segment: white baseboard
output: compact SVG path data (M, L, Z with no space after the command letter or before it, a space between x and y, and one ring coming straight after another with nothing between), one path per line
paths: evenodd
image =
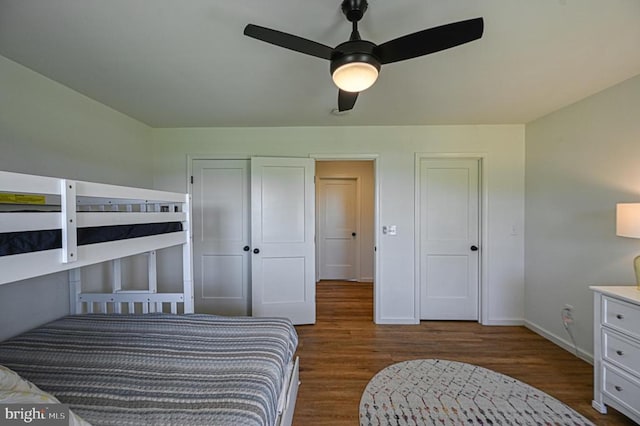
M493 319L486 322L482 323L482 325L489 326L520 326L524 325L524 320L522 319L499 319L497 320Z
M416 325L420 323L420 320L416 321L416 319L412 317L413 318L380 318L376 323L376 324L385 325Z
M573 343L568 341L529 321L525 321L524 326L537 334L538 334L557 345L571 353L576 355L576 350L573 345ZM577 349L577 356L587 362L593 365L593 354L585 351L579 347Z

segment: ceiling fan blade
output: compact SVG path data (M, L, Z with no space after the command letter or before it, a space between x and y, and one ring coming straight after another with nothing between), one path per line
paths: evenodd
M379 58L382 64L392 63L425 55L447 49L478 39L482 37L484 25L483 17L468 20L456 22L428 29L414 33L389 41L378 46L374 52Z
M359 92L350 92L339 90L338 103L338 111L341 112L353 109L354 106L358 97Z
M293 35L267 28L251 24L248 24L244 30L244 34L250 37L275 45L309 55L328 60L331 58L332 48L322 44Z

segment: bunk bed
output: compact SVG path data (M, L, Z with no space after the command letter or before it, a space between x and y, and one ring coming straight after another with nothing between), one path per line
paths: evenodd
M194 313L189 194L184 194L6 172L0 172L0 285L18 285L26 279L67 271L69 280L70 315L40 326L0 343L0 386L7 371L15 372L31 387L42 390L71 408L72 412L92 424L291 425L298 386L297 334L290 320L278 318L224 317ZM175 246L182 247L183 291L175 293L158 293L155 251ZM83 292L81 267L109 261L113 270L111 291L105 293ZM146 254L148 265L146 290L123 289L121 277L122 258Z

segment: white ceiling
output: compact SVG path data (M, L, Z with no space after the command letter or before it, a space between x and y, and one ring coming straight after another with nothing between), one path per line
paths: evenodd
M484 17L485 35L479 40L443 52L384 66L376 85L361 94L353 111L340 117L330 113L337 106L337 90L331 82L328 61L290 51L243 36L243 28L248 23L269 27L333 46L349 39L350 25L341 13L338 0L0 0L0 54L117 110L154 127L381 125L438 124L492 124L525 123L640 73L640 0L369 0L369 9L360 24L361 37L379 44L408 33L464 19Z

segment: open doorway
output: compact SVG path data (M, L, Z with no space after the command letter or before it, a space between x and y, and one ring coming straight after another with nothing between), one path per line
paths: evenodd
M331 159L323 160L317 159L315 168L316 176L316 279L321 285L323 281L353 283L374 283L375 271L375 226L376 208L375 169L374 160L346 159Z

